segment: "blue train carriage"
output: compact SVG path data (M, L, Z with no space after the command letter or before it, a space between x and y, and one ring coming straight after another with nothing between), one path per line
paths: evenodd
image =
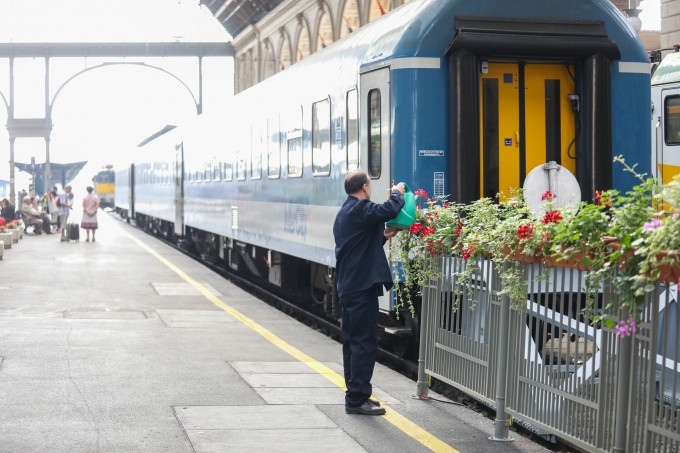
M128 200L132 200L133 217L137 226L151 233L174 241L176 237L177 206L175 199L182 200L181 185L178 198L176 171L178 153L182 148L182 132L173 125L166 125L165 127L151 135L140 143L135 151L135 159L130 171L128 179L132 183L128 196Z
M245 270L285 289L304 288L328 316L340 316L334 281L333 219L345 198L343 180L347 172L359 166L367 170L373 181L373 201L384 201L393 182L404 181L433 195L449 195L452 200L467 202L521 186L528 171L547 161L557 161L576 175L584 198L590 198L594 191L614 187L624 190L635 183L629 175L612 169L612 156L621 154L643 172L650 170L649 125L650 81L648 58L636 35L620 12L607 0L586 0L579 2L516 0L510 10L504 1L415 1L401 7L233 98L231 118L200 118L157 158L174 169L174 185L163 179L164 188L150 188L149 169L135 162L135 218L155 231L178 237L208 260L223 260L234 269ZM381 299L381 322L386 332L408 337L417 327L409 315L396 320L391 294ZM159 170L167 176L168 167Z
M676 52L667 55L653 73L651 83L652 107L652 175L664 183L670 182L680 171L680 53Z
M381 111L385 119L381 153L391 157L388 174L380 174L385 190L391 180L409 182L413 188L422 188L432 195L449 195L451 199L464 203L522 186L526 176L535 166L555 160L576 175L584 200L592 197L595 191L614 187L624 191L636 183L630 175L613 169L612 156L621 154L630 164L637 163L641 173L650 171L649 130L641 125L649 124L649 65L645 50L624 17L608 0L595 0L567 4L557 1L538 2L527 0L514 2L510 10L503 1L411 2L337 44L339 52L358 48L351 39L373 43L360 54L360 163L370 171L374 148L373 112ZM381 91L380 109L367 109L375 88Z
M96 174L93 179L94 187L94 193L100 198L100 206L103 208L114 206L115 198L115 174L113 166L109 165Z

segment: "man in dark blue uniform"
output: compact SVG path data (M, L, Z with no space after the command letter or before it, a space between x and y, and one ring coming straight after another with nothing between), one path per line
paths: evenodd
M336 259L337 288L342 310L343 363L346 388L345 405L347 414L382 415L386 412L379 406L379 402L370 399L372 392L371 379L375 364L378 342L377 333L378 297L383 294L383 287L388 290L393 286L393 279L383 246L387 239L396 235L397 229L385 228L385 222L396 217L404 205L404 184L393 186L390 197L384 204L371 203L371 180L364 170L354 170L346 176L344 184L348 196L336 217L333 230L336 244L335 253Z

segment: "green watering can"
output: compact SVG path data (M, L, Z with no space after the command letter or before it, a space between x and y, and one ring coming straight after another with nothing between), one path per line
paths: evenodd
M409 229L411 225L415 222L416 208L415 196L407 184L402 182L405 188L404 198L405 202L404 206L399 213L397 217L387 222L386 226L390 228L405 229Z

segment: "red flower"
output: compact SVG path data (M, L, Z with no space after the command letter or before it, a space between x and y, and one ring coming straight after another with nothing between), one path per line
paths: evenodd
M412 234L417 233L421 231L423 227L421 223L413 223L409 229L409 234Z
M425 198L423 199L428 199L428 195L427 192L422 189L419 189L414 192L414 194L415 196Z
M443 248L443 244L442 241L438 241L434 242L435 241L428 240L427 242L427 246L428 250L431 255L435 255L439 253Z
M611 198L608 194L603 194L603 192L601 191L596 191L595 193L594 200L595 204L599 206L603 205L607 207L612 207L612 203Z
M556 196L555 194L554 194L549 190L542 195L541 201L550 201L557 197Z
M460 236L462 232L462 223L460 219L458 219L457 228L455 232L455 235Z
M532 237L534 230L535 232L535 227L531 224L527 224L523 225L519 225L517 228L517 236L520 240L525 239L529 239Z
M6 223L6 222L5 218L0 217L0 226L4 226Z
M422 229L421 233L423 237L426 237L431 234L435 232L434 228L432 227L426 227Z
M550 210L552 211L547 211L544 216L542 222L545 224L553 223L557 224L558 223L563 219L562 215L559 211L555 210Z
M472 245L467 246L462 252L462 256L464 260L468 260L472 255L475 252L476 248Z

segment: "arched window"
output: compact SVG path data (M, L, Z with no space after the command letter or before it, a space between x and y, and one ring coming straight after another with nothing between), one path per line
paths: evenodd
M265 42L265 49L263 61L263 80L273 75L277 72L277 61L276 56L270 41Z
M320 18L318 23L317 34L317 42L315 51L321 50L333 42L333 29L332 20L328 10L327 6L324 5L322 16Z
M352 32L357 30L361 26L360 22L358 5L356 0L347 0L344 6L340 20L341 23L340 28L340 38L341 38Z
M249 50L245 56L245 66L244 71L243 90L251 86L255 83L255 77L253 61L253 57L252 50Z
M294 56L295 62L300 61L307 57L311 54L311 42L309 32L305 22L304 21L297 40L296 53Z
M287 34L284 33L279 53L280 57L279 58L279 70L283 70L289 67L293 62L292 58L291 51L290 41Z

